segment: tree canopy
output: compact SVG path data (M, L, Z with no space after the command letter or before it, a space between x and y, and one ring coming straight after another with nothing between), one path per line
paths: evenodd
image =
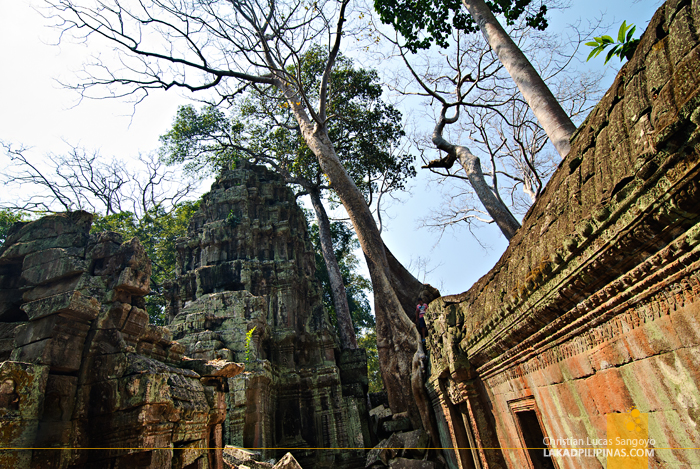
M431 139L419 140L420 148L436 148L445 152L431 162L423 155L424 165L438 176L437 186L445 195L441 204L425 221L426 226L442 230L457 223L471 227L485 223L496 223L507 238L511 238L520 225L516 217L524 214L541 193L547 180L559 164L560 158L548 144L548 137L494 51L480 35L455 33L451 37L452 47L440 51L436 61L434 51L420 51L415 54L408 54L398 39L390 38L410 72L400 83L401 92L425 97L424 103L437 116ZM547 83L569 116L581 120L600 96L600 76L575 69L571 61L588 32L575 30L569 44L546 32L533 30L521 18L507 33L521 50L533 58L539 73L548 78Z
M203 169L218 171L241 157L269 165L304 192L312 186L321 191L329 189L328 181L315 156L303 139L293 113L284 96L278 89L257 87L234 100L229 117L220 107L208 105L198 110L192 105L182 106L178 111L171 129L161 137L162 146L161 153L168 164L184 163L186 171L199 174ZM334 144L338 157L371 206L382 193L405 189L405 182L416 174L413 164L415 157L402 150L403 129L401 113L393 106L382 99L382 87L376 70L355 67L352 59L339 54L330 75L327 119L328 133ZM328 60L328 50L315 46L301 56L298 68L288 72L298 75L308 100L317 100L323 69Z
M439 293L431 287L423 284L402 267L384 245L376 222L363 194L341 161L329 131L332 110L329 105L332 95L330 80L344 37L353 28L347 17L349 0L293 0L286 2L242 0L238 1L146 0L131 3L112 0L46 0L66 38L70 35L89 42L105 41L119 60L115 63L105 63L103 54L85 65L85 77L75 87L87 96L98 89L98 97L117 96L144 99L151 90L179 88L217 93L224 102L250 89L273 91L280 94L291 111L305 143L315 156L355 229L369 269L374 292L379 357L392 411L408 413L416 428L424 428L438 441L424 385L427 358L410 315L418 297L435 298ZM319 43L323 43L329 57L321 68L316 94L309 93L303 79L303 54Z
M163 157L168 164L184 163L187 171L194 173L225 168L239 159L246 159L265 164L283 176L287 182L296 188L298 195L305 194L310 196L317 220L319 248L324 258L324 266L332 301L332 311L341 341L341 348L357 348L356 333L348 300L353 298L346 290L345 278L334 251L335 240L322 199L334 197L331 186L316 157L306 143L288 103L278 89L254 87L234 100L230 118L217 106L206 106L199 111L191 106L180 107L170 132L161 137ZM335 146L337 156L364 196L368 205L374 205L380 221L381 197L388 192L405 189L405 179L415 175L412 155L401 152L400 145L404 136L400 112L382 99L382 88L376 71L355 67L352 60L339 54L330 73L327 107L327 131ZM328 50L315 46L301 55L297 66L289 70L301 83L307 100L315 103L319 96L320 78L329 59Z
M414 53L419 49L425 49L434 43L443 48L448 46L450 37L455 30L471 33L478 31L478 26L475 20L463 7L461 0L375 0L374 5L377 12L384 23L392 25L405 39L405 47ZM546 15L548 7L542 3L533 5L533 0L486 0L486 4L494 15L501 15L510 26L523 15L528 26L538 29L543 30L548 26Z

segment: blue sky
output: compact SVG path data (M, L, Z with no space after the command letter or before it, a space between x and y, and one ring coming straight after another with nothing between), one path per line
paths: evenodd
M412 259L415 266L418 256L428 260L428 269L435 269L423 278L440 289L442 294L455 294L466 290L492 268L507 247L507 241L495 226L484 227L476 233L488 249L481 247L466 229L447 231L436 246L437 235L425 229L417 229L416 218L423 216L440 202L436 188L429 185L421 174L414 185L412 197L406 200L404 205L395 207L396 217L392 220L388 231L384 236L387 244L401 261L407 263ZM613 25L609 33L614 36L623 20L638 26L636 37L641 34L661 2L657 0L651 1L636 1L574 0L568 9L550 14L550 30L566 34L570 24L580 21L585 24L603 16L604 22ZM591 49L585 47L579 52L580 69L593 68L606 68L604 87L610 86L620 66L617 58L604 67L602 55L590 62L584 62Z
M73 73L78 70L89 49L84 45L49 46L56 33L46 28L47 21L29 6L41 4L35 0L0 0L0 65L0 140L33 147L32 155L39 160L47 152L61 153L68 148L65 142L101 151L104 156L134 157L140 152L150 152L157 148L159 136L169 128L178 105L189 101L175 93L156 92L137 108L132 116L132 105L114 100L78 102L76 93L63 88L56 80L73 81ZM466 230L456 230L443 236L439 242L435 233L418 228L417 219L424 216L439 203L435 189L428 184L424 174L412 184L412 193L403 197L403 204L396 203L390 208L388 230L384 235L387 244L403 263L415 267L421 258L432 271L424 279L440 288L443 294L458 293L465 290L492 267L507 245L505 240L495 227L484 228L479 234L491 248L484 250ZM623 20L638 25L638 30L642 30L660 4L659 0L633 1L576 0L565 12L554 12L550 17L551 31L565 33L570 23L592 20L604 13L612 34ZM606 86L613 81L617 65L607 66ZM603 67L603 59L581 65L581 67ZM0 165L5 166L7 161L0 158ZM581 60L588 54L584 50Z

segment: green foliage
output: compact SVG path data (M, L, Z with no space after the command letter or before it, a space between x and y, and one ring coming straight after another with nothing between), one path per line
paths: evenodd
M29 216L27 214L21 211L17 211L8 209L0 209L0 247L3 245L7 237L8 232L12 225L17 222L26 220Z
M284 97L276 90L262 90L256 88L245 95L235 104L229 119L218 108L206 106L199 110L189 105L180 108L170 131L161 137L161 156L169 164L184 163L187 171L201 174L204 169L216 172L242 158L269 164L286 172L292 177L319 188L327 188L327 182L315 156L304 142L295 119ZM329 135L339 158L361 191L370 199L389 174L392 190L403 190L406 179L415 176L414 157L393 151L404 136L401 113L393 106L384 102L378 73L374 70L354 68L352 59L340 55L330 76L330 93L327 107ZM302 56L300 70L288 70L299 77L312 107L316 104L320 82L328 57L328 51L320 47L313 47Z
M227 215L226 219L226 223L232 228L236 228L240 223L240 217L232 211Z
M120 212L112 215L104 216L96 215L90 232L113 231L119 233L127 240L134 236L138 238L152 262L151 287L151 294L145 298L151 324L164 325L166 320L164 311L165 303L163 295L163 283L167 280L175 277L177 266L176 258L177 252L175 243L176 239L186 235L188 223L200 204L196 202L180 202L167 212L161 206L157 206L147 211L140 219L130 212Z
M614 56L618 56L621 62L624 59L630 60L640 40L632 38L637 26L631 25L627 25L624 20L618 32L617 42L614 41L612 37L606 35L599 37L595 37L593 41L588 42L584 45L594 47L586 60L596 57L608 47L613 46L608 52L605 59L605 65Z
M376 330L371 330L358 336L358 344L360 348L365 348L367 355L367 360L369 387L369 392L380 392L385 390L383 381L381 376L381 372L379 364L376 335Z
M169 164L184 163L187 171L200 173L204 170L219 171L242 159L266 164L281 173L287 180L300 185L303 190L314 190L326 197L330 188L316 157L305 143L286 99L274 88L252 87L235 102L228 118L218 107L206 106L198 110L191 106L180 107L171 131L161 137L161 157ZM400 111L382 100L382 88L377 71L354 67L352 59L339 55L331 72L327 110L327 130L337 154L351 177L370 203L378 191L403 190L407 179L417 174L413 166L414 156L395 151L405 136ZM353 252L358 243L347 226L337 223L331 231L347 294L351 315L356 333L375 327L367 292L371 291L371 282L356 273L358 261ZM308 108L318 108L320 81L328 59L328 51L320 47L313 47L302 55L297 69L287 69L301 85L304 96L309 100ZM318 228L311 233L316 247L317 273L323 285L323 300L334 324L336 316L327 272L318 240Z
M253 327L252 329L246 332L245 345L245 362L250 364L251 346L252 337L256 328L257 327Z
M207 174L206 169L217 171L230 165L236 159L237 153L232 149L233 142L232 137L241 133L243 129L240 125L227 119L224 113L216 107L206 105L199 112L191 105L179 106L172 128L164 135L159 138L162 144L161 151L161 156L168 165L183 163L185 171L191 174Z
M360 263L354 252L360 247L352 229L341 222L332 222L331 227L334 251L336 256L346 290L348 303L355 333L357 335L375 329L375 321L368 298L367 293L372 291L371 282L356 272ZM328 273L321 249L318 226L314 224L310 230L310 237L315 250L316 266L316 275L322 286L323 303L329 314L332 324L337 328L337 322L331 287Z
M478 31L478 27L474 20L463 7L460 0L375 0L374 6L383 23L392 25L405 39L407 48L412 52L429 47L434 43L445 49L448 45L448 40L454 29L469 33ZM539 30L543 30L548 26L546 17L547 7L542 3L539 8L531 7L532 0L485 0L494 15L502 15L508 25L512 25L516 20L525 15L526 24Z

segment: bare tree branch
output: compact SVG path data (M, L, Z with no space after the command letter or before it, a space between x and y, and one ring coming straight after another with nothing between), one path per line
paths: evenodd
M84 210L106 215L129 211L139 218L155 207L159 207L167 211L196 192L197 186L192 179L183 177L182 173L166 166L153 155L139 155L139 165L114 159L106 161L96 152L90 152L78 147L71 147L66 155L45 155L43 165L35 164L27 154L29 149L22 147L15 149L10 144L0 143L12 162L2 177L5 187L16 195L15 200L6 200L1 203L4 208L35 212L50 212Z
M547 180L557 166L559 160L544 131L503 66L481 36L454 33L452 49L410 55L404 48L398 35L384 38L393 44L395 57L405 63L406 76L397 78L393 89L405 95L419 95L430 99L426 106L435 115L435 125L430 139L416 139L421 148L424 164L441 182L441 189L445 191L444 209L438 208L433 221L423 223L429 227L441 226L448 227L478 223L498 223L505 236L509 239L520 224L513 214L524 214L542 191ZM524 25L515 24L509 33L520 48L530 57L572 119L578 119L590 109L600 95L599 79L572 70L572 60L582 39L593 32L572 29L574 35L567 43L543 33L534 31ZM466 179L472 187L469 198L458 188ZM430 146L440 151L438 158L426 158L426 151ZM453 169L454 162L459 162L462 167L457 170ZM485 211L488 217L473 215ZM454 190L448 183L454 179ZM464 205L457 209L457 201ZM483 160L475 154L483 155Z

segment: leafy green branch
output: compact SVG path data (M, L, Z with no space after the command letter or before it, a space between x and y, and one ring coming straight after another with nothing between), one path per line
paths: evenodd
M246 332L245 345L245 363L250 363L251 355L251 345L252 337L255 331L257 326L255 327L254 327L250 330Z
M624 59L630 60L640 40L631 38L637 28L633 24L627 25L624 20L618 32L617 42L615 42L611 36L606 35L599 37L595 37L593 41L584 44L593 48L587 59L588 62L591 58L596 57L608 47L613 46L608 52L605 59L605 65L614 56L618 56L621 62Z

